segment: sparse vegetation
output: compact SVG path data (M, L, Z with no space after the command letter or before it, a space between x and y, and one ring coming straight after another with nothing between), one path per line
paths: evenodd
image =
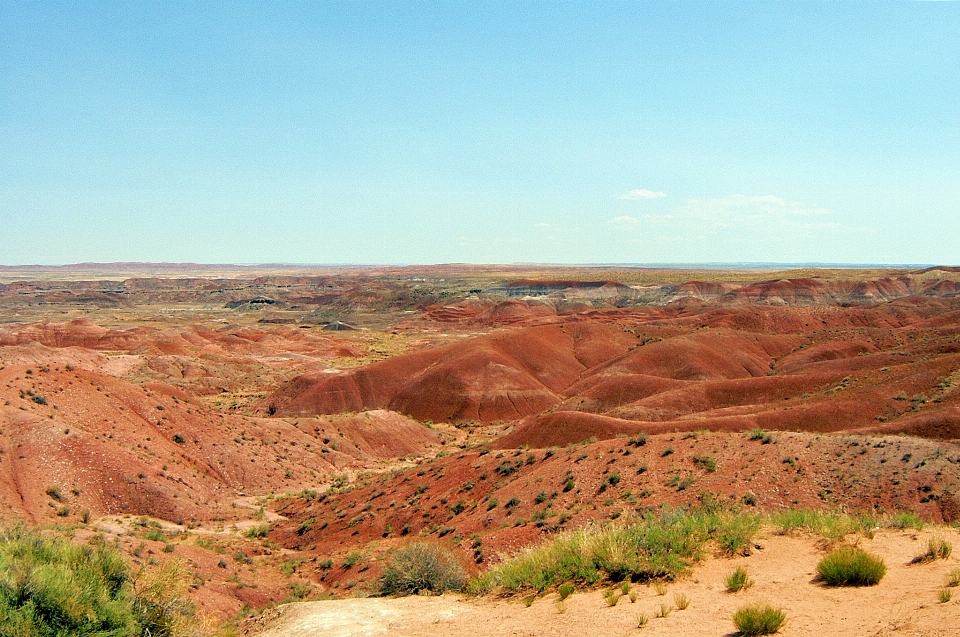
M748 605L738 609L733 616L733 622L739 633L745 637L749 637L761 635L769 635L777 633L786 621L786 616L783 610L767 605Z
M840 542L849 535L860 535L866 537L872 537L875 529L878 525L878 519L868 516L852 516L837 512L827 512L812 510L791 509L771 515L770 521L776 528L778 533L785 535L800 531L812 533L822 537L832 544Z
M728 533L743 534L751 525L743 525L736 515L713 508L704 507L699 509L664 509L658 513L650 513L626 523L612 522L602 526L564 533L543 545L524 551L487 572L472 583L471 590L478 592L497 590L512 592L531 590L539 592L566 582L600 583L605 580L617 582L629 579L636 581L667 581L689 570L703 555L704 543Z
M676 609L681 611L686 610L689 606L689 598L685 594L681 593L675 593L673 597Z
M882 559L853 546L842 546L833 550L818 563L817 570L820 579L830 586L872 586L878 584L886 573L886 567Z
M414 543L398 549L391 554L379 582L379 591L382 595L407 594L416 594L422 591L438 593L450 590L462 590L467 582L467 573L450 551L436 544Z

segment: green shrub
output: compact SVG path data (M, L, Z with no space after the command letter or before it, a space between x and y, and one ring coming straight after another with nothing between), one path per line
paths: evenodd
M775 634L785 624L786 616L783 610L766 605L748 605L737 610L733 617L733 621L740 634L746 637Z
M119 551L96 539L87 545L74 545L67 536L55 533L40 534L20 527L0 530L0 634L39 637L77 635L101 637L144 635L175 637L188 634L193 624L193 608L185 595L186 579L180 571L178 563L171 561L169 567L132 576Z
M870 554L858 548L850 546L841 546L830 553L819 562L817 569L820 579L830 586L872 586L878 584L886 572L885 563L878 557Z
M724 579L727 592L735 593L751 587L754 583L744 567L739 567Z
M564 600L574 593L576 589L574 585L570 582L562 584L558 587L558 594L560 599Z
M421 591L429 591L437 593L449 590L462 590L467 582L467 573L450 551L438 545L423 543L414 543L398 549L391 554L379 582L379 590L382 595L400 594L415 594Z

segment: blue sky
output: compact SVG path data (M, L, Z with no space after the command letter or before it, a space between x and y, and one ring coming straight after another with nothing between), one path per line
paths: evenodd
M0 2L0 264L138 261L361 263L520 262L579 263L735 262L960 263L960 2L580 2L30 3Z

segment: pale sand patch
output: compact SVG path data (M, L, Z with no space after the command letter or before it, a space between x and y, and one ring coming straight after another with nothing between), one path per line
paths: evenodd
M954 590L954 600L944 605L937 600L937 591L943 588L947 573L960 566L959 556L921 564L909 564L912 559L924 551L933 532L949 540L960 553L960 531L941 529L933 531L882 531L872 540L860 539L861 547L884 558L889 571L878 586L859 588L828 588L814 582L816 565L825 552L814 537L781 537L768 532L752 556L732 559L709 558L685 579L669 585L665 596L658 596L651 586L633 585L638 597L634 604L625 595L614 608L603 600L603 590L577 593L565 601L565 613L558 612L555 593L537 600L528 608L518 599L467 599L460 596L352 599L291 604L264 616L249 632L264 637L322 636L353 637L381 635L474 637L481 636L576 636L602 637L618 635L727 636L736 633L731 618L736 609L747 603L766 602L782 608L789 617L781 636L822 635L853 637L892 635L935 637L960 636L960 588ZM735 595L725 592L724 578L738 566L746 566L756 585ZM685 594L690 603L686 610L672 610L666 618L654 617L661 604L674 607L674 594ZM638 629L636 617L641 612L650 618L644 629Z

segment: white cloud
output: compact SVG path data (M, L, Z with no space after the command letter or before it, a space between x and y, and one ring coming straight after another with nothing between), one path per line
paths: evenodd
M663 191L653 191L646 189L635 189L618 196L622 200L641 200L662 198L668 196Z
M737 194L726 197L691 199L668 214L649 214L644 218L654 223L678 224L695 226L702 231L741 228L747 228L759 233L773 229L786 230L813 229L819 227L838 226L822 218L831 214L826 209L797 202L789 201L774 195L751 196Z
M631 226L639 224L640 222L639 220L633 217L625 215L613 218L609 223L620 226Z

